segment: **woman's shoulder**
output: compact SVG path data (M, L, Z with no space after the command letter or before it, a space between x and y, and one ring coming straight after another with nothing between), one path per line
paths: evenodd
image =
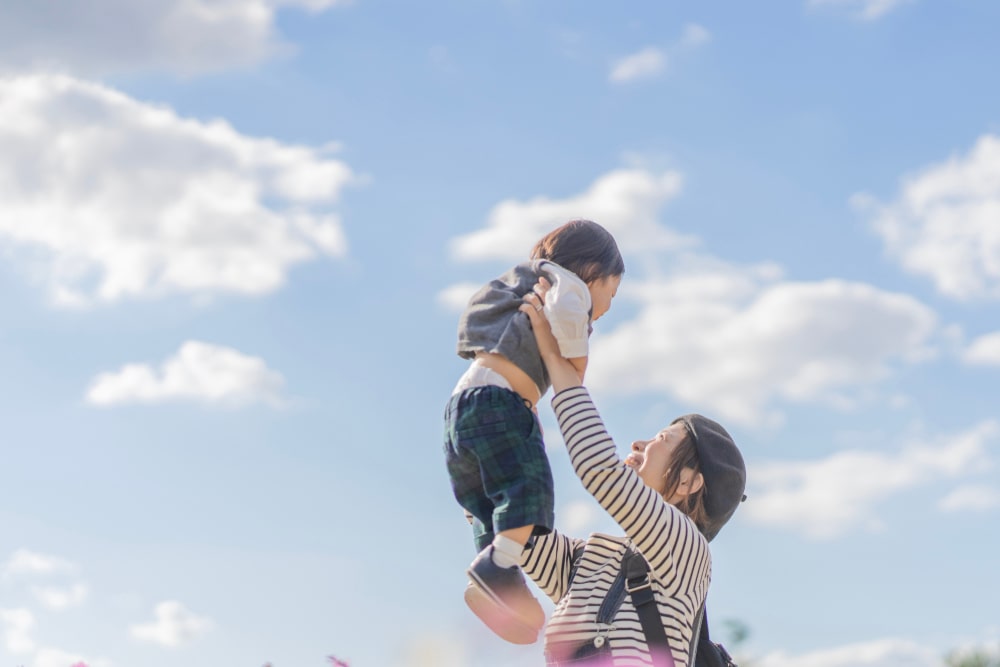
M574 572L579 571L583 580L588 580L601 572L609 572L613 574L619 570L625 554L629 545L629 540L623 536L616 536L600 533L591 533L587 538L578 542L571 557L571 561Z
M630 545L630 541L627 537L618 535L613 535L595 532L590 534L582 543L583 549L588 552L601 554L609 556L618 553L623 553L626 548Z
M601 543L610 545L615 544L622 545L626 544L630 541L626 536L620 535L614 535L597 532L592 532L586 539L587 542Z
M620 535L612 535L604 533L593 532L584 541L585 548L612 550L616 551L623 550L629 547L635 547L634 543L629 537ZM709 550L708 541L698 529L694 521L681 511L676 510L675 515L679 521L686 522L691 542L702 547L707 551Z

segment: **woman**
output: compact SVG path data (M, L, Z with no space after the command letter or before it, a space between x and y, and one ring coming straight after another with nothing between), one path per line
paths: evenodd
M555 392L552 404L575 470L585 487L626 532L622 537L594 534L584 540L565 536L556 531L537 538L521 557L524 570L557 605L545 631L546 658L550 665L688 665L711 577L711 557L708 545L744 498L745 466L738 448L723 426L698 414L680 417L649 440L633 442L630 454L622 461L573 365L561 356L541 308L547 286L541 282L520 307L529 317ZM630 547L644 558L659 620L666 637L662 651L654 640L652 650L634 601L637 597L623 583Z

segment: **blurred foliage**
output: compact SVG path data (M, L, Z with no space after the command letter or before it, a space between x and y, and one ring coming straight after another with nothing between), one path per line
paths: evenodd
M724 619L721 624L723 632L721 642L732 656L737 665L741 667L753 667L753 662L749 656L743 651L743 646L750 636L750 627L744 622L737 619ZM721 641L717 639L713 636L714 641Z
M744 643L749 637L750 633L749 626L745 623L736 619L725 619L722 624L726 632L727 640L724 642L727 646L732 645L734 649Z
M1000 645L997 650L993 651L985 649L962 650L954 651L948 654L945 659L945 663L947 667L1000 667Z

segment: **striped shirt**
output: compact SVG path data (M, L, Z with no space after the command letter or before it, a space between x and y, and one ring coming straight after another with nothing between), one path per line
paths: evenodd
M600 636L608 642L616 665L646 667L652 664L640 623L630 596L625 595L618 613L607 626L597 622L598 611L620 573L625 549L632 544L649 563L651 583L676 667L687 667L695 618L707 594L711 575L711 557L707 542L691 519L666 501L618 457L615 445L585 387L577 387L558 392L551 401L573 465L583 485L626 532L624 538L595 533L585 540L568 537L557 532L536 538L533 548L526 550L521 562L524 570L556 606L545 632L546 651L552 653L560 646L590 642ZM581 543L584 548L570 584L572 553Z

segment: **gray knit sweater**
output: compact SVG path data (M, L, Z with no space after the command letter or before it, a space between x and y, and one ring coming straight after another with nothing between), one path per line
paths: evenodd
M518 264L498 278L489 282L473 295L459 322L457 352L462 358L473 359L477 352L500 353L522 370L535 382L542 396L552 384L541 358L527 315L518 311L523 302L522 297L530 292L540 276L545 275L541 269L546 260L533 260Z

